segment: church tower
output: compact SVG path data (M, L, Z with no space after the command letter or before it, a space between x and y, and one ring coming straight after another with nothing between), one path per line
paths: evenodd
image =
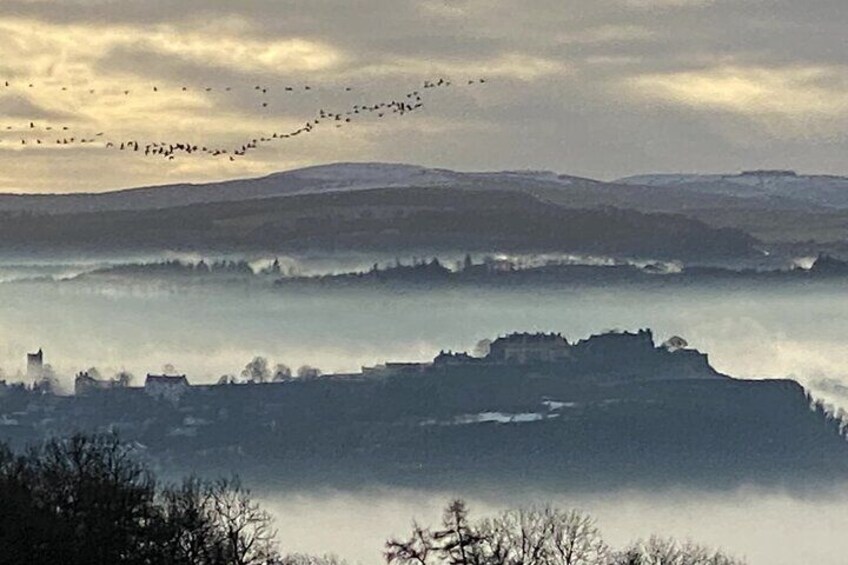
M27 378L31 381L39 381L43 376L43 352L41 348L35 353L27 353Z

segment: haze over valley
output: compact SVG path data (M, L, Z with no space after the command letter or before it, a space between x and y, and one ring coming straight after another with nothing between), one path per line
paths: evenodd
M6 0L0 3L0 352L0 565L781 565L845 563L848 518L848 221L846 10L835 0L740 2L681 0L367 0L360 2Z

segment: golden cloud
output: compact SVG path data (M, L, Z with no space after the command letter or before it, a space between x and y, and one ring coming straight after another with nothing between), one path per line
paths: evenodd
M390 61L366 65L360 68L355 72L376 75L394 75L427 76L442 76L459 78L474 77L510 78L524 81L530 81L548 76L568 73L572 70L569 65L562 61L550 58L538 57L520 53L505 53L500 55L484 59L470 60L399 58Z
M297 37L256 39L250 38L251 30L228 22L188 28L169 25L149 27L124 25L102 26L94 24L50 24L36 20L6 19L0 22L0 30L5 40L0 47L3 63L14 75L25 77L51 77L84 80L91 70L91 64L106 57L111 51L121 48L150 51L162 56L197 62L209 67L228 67L244 72L256 71L270 73L327 70L339 64L344 58L341 52L326 43Z
M628 86L644 97L699 108L728 111L755 116L776 116L805 118L845 116L848 112L848 98L845 94L845 86L848 82L848 69L840 67L797 67L779 68L723 66L717 68L661 74L647 74L626 80Z

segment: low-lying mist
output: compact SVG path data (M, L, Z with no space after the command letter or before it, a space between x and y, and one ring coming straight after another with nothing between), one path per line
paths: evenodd
M293 368L307 364L329 372L347 372L389 360L430 360L440 349L473 350L478 341L512 331L562 331L571 341L610 329L654 328L658 342L677 334L705 353L718 370L740 378L792 377L811 387L814 393L845 407L848 403L848 307L841 284L744 287L612 287L600 288L487 290L471 289L394 291L262 289L242 285L171 288L145 284L121 285L49 282L0 283L0 368L10 380L24 379L26 353L40 348L66 388L70 389L74 373L94 366L104 378L126 369L140 385L144 375L171 365L194 383L214 383L222 374L237 374L257 355ZM541 503L580 508L595 516L608 541L619 545L655 533L721 547L756 564L841 563L848 552L848 488L805 496L763 490L741 490L728 493L668 492L609 492L601 495L491 492L484 494L387 490L348 493L263 493L260 485L254 485L276 517L285 551L335 553L354 562L378 563L385 539L406 533L413 518L435 524L447 500L465 494L477 516L516 506ZM27 276L71 272L80 265L54 262L46 266L24 262L12 267Z
M140 286L128 287L56 283L0 284L0 366L10 378L23 371L26 352L44 348L45 358L67 385L75 372L94 366L107 376L124 369L137 375L159 371L169 363L196 383L216 381L223 373L237 373L256 355L293 367L308 364L329 372L347 372L388 360L427 360L441 349L472 350L479 340L516 330L562 331L572 341L608 329L654 328L659 340L681 334L692 346L708 353L716 369L738 377L794 377L809 385L822 381L848 383L848 348L844 348L844 336L848 334L848 308L839 285L818 285L807 293L803 287L725 289L665 288L610 288L599 289L488 291L468 289L384 293L376 290L334 291L252 290L245 287L170 290ZM840 388L828 385L825 394L837 399Z
M657 493L621 492L598 495L551 493L516 494L492 493L482 496L466 496L473 514L480 517L511 507L549 504L564 508L577 508L594 516L605 538L616 547L656 534L708 545L747 559L750 565L797 565L804 562L827 565L843 563L848 550L848 488L799 498L782 492L742 490L724 494L688 492ZM381 563L383 544L390 537L408 535L413 518L423 524L438 525L443 508L450 499L464 493L383 490L355 493L266 494L262 502L274 513L283 550L294 552L331 553L363 565Z

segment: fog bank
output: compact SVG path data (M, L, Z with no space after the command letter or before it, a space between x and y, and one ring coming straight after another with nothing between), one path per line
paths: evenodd
M593 495L540 493L519 496L502 493L466 498L474 515L478 517L515 506L546 503L567 508L578 508L595 516L606 539L616 547L635 539L657 534L719 547L739 557L746 557L751 565L796 565L803 563L834 565L843 563L848 549L848 488L837 491L800 498L784 493L742 490L721 494L682 492L662 494L627 492ZM443 506L458 493L384 490L359 493L288 494L266 495L262 501L275 515L283 548L289 552L332 553L364 565L381 563L381 551L386 538L407 534L413 518L425 524L437 525Z
M10 377L24 369L25 353L44 347L46 360L69 383L74 372L95 366L106 376L125 369L137 375L161 370L166 363L187 374L193 383L214 382L223 373L236 373L257 354L290 366L308 364L332 372L358 371L360 367L390 360L428 360L441 349L470 350L481 339L512 331L561 331L572 340L610 329L653 328L660 340L676 334L685 337L692 346L708 353L716 369L738 377L794 377L809 385L827 377L848 385L848 352L843 343L848 331L848 306L838 285L817 287L809 292L802 288L712 289L676 288L625 288L513 291L483 291L468 289L433 292L420 291L389 294L373 291L294 292L289 290L252 290L242 287L188 291L137 286L117 287L56 283L0 283L0 365ZM830 385L825 393L837 400L839 391Z

